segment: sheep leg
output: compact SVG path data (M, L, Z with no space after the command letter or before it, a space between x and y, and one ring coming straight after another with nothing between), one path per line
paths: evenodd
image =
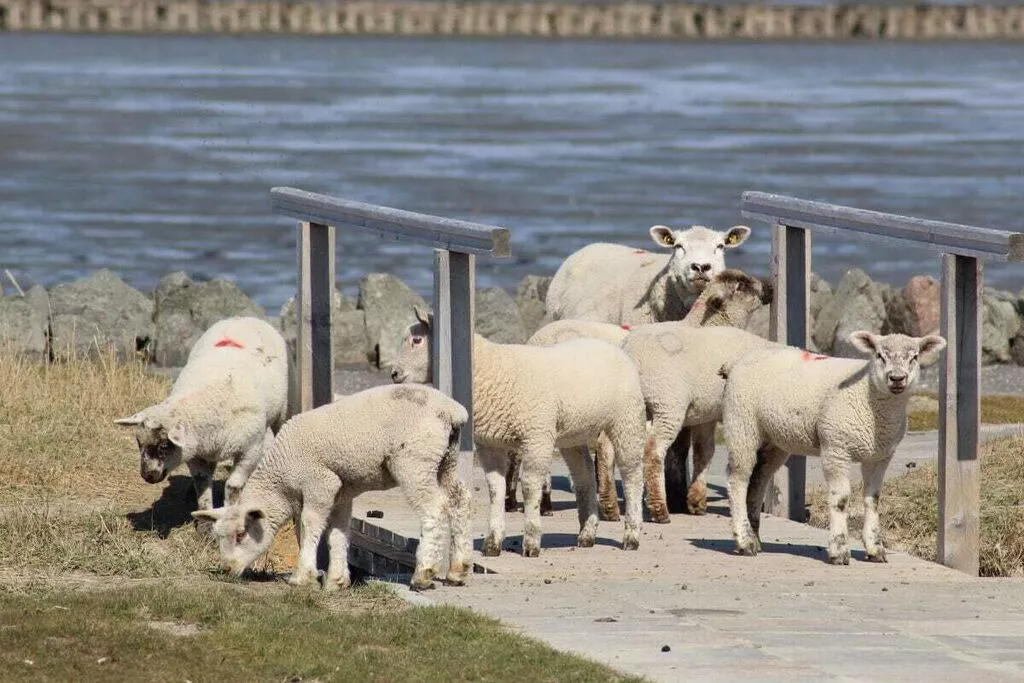
M772 481L775 474L789 457L788 453L773 446L767 446L758 453L756 462L751 475L746 500L748 521L753 532L755 545L758 552L762 549L759 535L759 530L761 519L761 511L768 488Z
M737 553L752 556L757 554L759 550L756 536L752 528L747 512L748 491L751 478L757 459L758 445L745 440L731 438L730 423L726 422L726 436L729 452L728 473L728 495L733 534Z
M645 474L645 466L644 455L647 449L652 448L653 435L645 438L644 432L634 433L625 425L607 433L615 453L615 464L619 471L623 482L624 502L624 527L623 550L636 550L639 546L642 517L642 503Z
M288 581L292 585L300 586L316 582L318 574L316 564L318 545L332 512L337 494L341 486L340 482L332 473L319 480L318 485L303 491L302 510L300 515L301 533L300 551L296 566Z
M707 479L709 467L715 451L715 430L717 423L712 422L696 426L691 429L691 439L693 446L693 481L688 490L686 502L688 512L695 515L702 515L706 513L707 507Z
M267 443L273 439L273 434L268 428L263 437L255 444L243 452L233 465L232 470L225 483L225 500L227 505L233 505L238 499L244 485L258 464L266 450Z
M328 537L329 559L328 568L323 586L325 590L332 591L348 588L351 582L348 565L349 529L353 503L353 498L341 494L336 501L328 520Z
M850 551L848 542L847 509L851 492L849 477L850 460L844 451L834 448L830 449L823 447L821 460L827 491L829 514L829 540L827 554L829 563L837 565L848 565L850 560Z
M694 514L703 514L703 509L698 513L693 511L688 502L688 493L689 477L687 463L692 439L691 429L687 428L682 428L666 452L664 469L666 496L669 512L674 513L690 512Z
M594 463L586 447L561 449L561 454L569 468L574 481L579 482L575 490L580 528L577 543L578 547L593 547L595 542L598 519L598 506L595 487Z
M213 490L212 483L215 464L199 458L193 458L186 463L190 473L197 498L198 510L208 510L213 509ZM202 534L211 534L213 523L209 520L194 520L194 526L196 531Z
M595 454L595 466L597 481L597 493L599 501L599 518L603 521L620 521L620 516L618 498L615 485L614 470L614 462L615 454L614 449L607 435L602 431L597 440Z
M652 521L656 523L670 523L669 509L666 503L665 484L665 458L668 447L672 444L682 427L682 417L677 418L667 414L656 414L652 428L653 440L648 440L643 452L643 465L644 477L647 493L647 507Z
M540 552L542 531L541 532L540 498L544 480L550 469L550 461L553 450L553 443L524 445L522 477L524 502L524 527L522 553L526 557L538 557ZM577 486L584 486L580 481ZM590 475L593 482L592 469Z
M500 449L479 447L478 452L479 463L484 470L489 492L489 517L488 534L484 541L482 552L484 556L496 556L500 554L505 535L505 513L502 497L506 491L505 477L507 470L507 457L505 452Z
M885 472L892 456L888 456L883 460L872 462L866 462L861 464L864 493L864 523L862 536L868 560L875 562L887 562L885 547L880 538L880 522L877 507Z
M549 469L542 487L540 505L540 512L541 516L553 516L553 507L551 498L552 484L551 474Z
M457 461L445 454L434 467L429 467L421 459L393 460L389 469L409 503L420 516L420 538L416 553L416 567L410 583L410 589L416 591L434 588L433 579L440 574L440 567L446 539L447 498L439 480L443 476L442 467L457 467ZM444 464L451 459L450 464Z
M473 565L472 558L471 521L472 523L471 496L467 487L458 476L457 469L458 460L456 453L454 457L448 457L442 461L439 479L446 498L445 505L450 534L449 569L445 581L450 585L464 585Z
M516 495L519 482L519 474L521 463L521 455L518 449L513 449L508 456L508 466L506 476L506 486L505 511L515 511L517 507Z

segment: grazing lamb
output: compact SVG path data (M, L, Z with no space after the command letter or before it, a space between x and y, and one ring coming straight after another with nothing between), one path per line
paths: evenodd
M289 580L294 586L311 583L317 580L316 557L318 542L328 528L329 562L324 589L338 589L350 586L348 563L349 526L354 498L363 492L400 487L421 518L421 536L411 588L417 590L433 587L444 551L444 533L450 529L450 566L446 581L462 586L471 570L470 495L457 475L459 434L469 415L463 406L431 387L393 385L378 387L335 399L333 403L299 414L286 423L235 503L223 508L194 512L193 517L214 520L213 532L219 539L222 558L229 570L239 575L269 547L278 530L290 519L295 519L300 551L297 566Z
M614 446L617 465L622 473L626 505L623 549L632 550L639 546L642 486L642 454L645 438L643 399L635 366L620 349L603 341L580 339L549 347L493 343L475 334L473 374L473 424L478 456L486 475L490 496L489 531L482 551L489 556L499 555L505 534L505 511L503 505L508 450L522 452L525 524L522 553L529 558L538 556L541 544L540 494L554 449L559 448L575 483L580 529L578 545L585 548L594 545L597 522L593 462L585 446L603 431ZM418 322L409 328L392 374L393 381L429 382L432 378L430 345L432 316L416 309Z
M682 319L713 276L725 268L724 250L737 247L747 239L751 230L745 226L735 226L724 233L695 225L685 230L675 230L659 225L650 228L649 232L656 245L672 250L670 254L658 254L617 244L597 243L584 247L568 257L559 268L550 285L546 298L547 320L580 319L619 324L635 325Z
M728 269L716 275L702 293L678 327L708 327L727 326L744 327L752 314L773 299L773 291L771 283L748 275L740 270ZM683 426L686 406L671 406L671 399L688 400L679 390L670 390L670 394L664 397L666 378L678 377L673 365L679 361L674 356L661 363L662 355L649 356L636 360L643 385L650 386L655 395L650 397L645 396L649 417L656 420L659 410L667 409L672 415L660 422L664 432L677 425L671 436L661 433L658 461L664 471L666 453ZM548 345L569 339L584 337L601 339L621 345L630 333L624 326L580 320L561 320L544 325L527 343L534 345ZM612 468L612 452L606 440L600 438L594 448L601 520L615 521L619 519L617 499ZM695 453L695 484L692 488L694 503L689 506L690 511L700 514L706 509L706 482L707 470L714 448L712 423L711 428L712 439L709 451L705 432L701 432L700 454ZM665 501L665 475L652 476L648 477L648 502ZM513 457L509 472L509 490L505 508L515 505L515 476L519 462ZM668 519L667 511L663 514L652 511L652 516L661 522ZM688 447L690 441L688 431L678 442ZM676 488L685 489L685 474L677 477L683 479ZM683 450L674 456L685 460L687 453ZM664 334L666 328L660 327L657 333ZM635 327L638 333L647 326ZM645 372L652 373L652 377L644 377ZM542 514L546 502L542 499ZM717 371L717 364L709 369ZM649 487L655 481L655 490ZM685 472L685 466L678 471ZM547 493L550 497L550 484Z
M759 529L760 511L769 481L791 453L820 457L828 490L829 522L828 561L833 564L849 564L846 508L850 497L849 469L851 462L860 462L864 486L864 515L863 540L869 561L886 562L885 550L879 538L877 505L886 467L907 429L907 405L921 366L932 362L947 343L941 336L911 337L899 334L881 336L858 330L849 337L854 347L873 356L868 360L831 358L789 347L757 351L721 368L727 380L723 406L723 421L729 456L729 502L737 552L754 556L760 549Z
M289 363L285 340L271 325L254 317L233 317L216 322L196 341L166 400L128 417L116 420L117 424L136 427L136 438L140 454L140 474L148 483L159 483L183 462L189 467L201 511L213 508L212 477L218 462L230 459L234 464L225 486L227 502L233 502L263 454L264 447L288 417L289 393Z

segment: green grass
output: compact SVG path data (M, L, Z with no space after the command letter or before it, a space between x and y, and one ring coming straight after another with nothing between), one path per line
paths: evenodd
M1024 423L1024 397L1004 395L991 395L981 397L981 422L989 424L1003 424ZM908 414L908 427L910 431L925 431L938 429L938 414L934 411L915 411ZM921 395L936 399L938 395L931 393L922 393Z
M27 681L222 681L440 681L624 681L605 667L563 654L511 632L497 621L452 607L408 607L377 583L338 597L274 584L257 586L209 583L198 587L144 586L115 591L0 593L0 666L12 680Z

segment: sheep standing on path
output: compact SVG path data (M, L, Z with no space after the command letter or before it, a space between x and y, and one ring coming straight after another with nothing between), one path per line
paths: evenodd
M869 561L886 562L885 550L879 538L877 504L886 468L907 429L907 406L921 366L934 361L947 344L941 336L911 337L899 334L881 336L865 331L852 332L849 340L858 349L873 356L868 360L831 358L789 347L777 347L755 352L721 368L727 379L723 407L723 421L729 456L728 486L731 517L737 552L754 556L761 548L759 536L760 511L769 481L791 453L820 457L828 491L829 523L828 562L848 565L850 557L846 512L850 494L849 469L851 462L861 463L864 491L863 540Z
M618 324L636 325L682 319L711 279L725 268L725 250L739 246L749 237L750 228L736 225L725 233L694 225L687 230L675 230L659 225L650 228L649 232L656 245L671 250L670 254L658 254L617 244L597 243L586 246L569 256L558 269L550 285L546 298L547 320L579 319Z
M631 360L618 348L605 342L581 339L547 347L493 343L475 334L473 349L473 425L478 457L486 475L490 497L490 521L483 552L491 557L500 553L505 534L504 494L506 490L507 452L517 450L522 453L525 524L522 553L529 558L539 555L541 544L540 496L554 449L559 448L575 482L580 531L577 542L580 547L593 546L598 522L593 463L585 445L604 431L614 448L617 464L623 476L626 503L623 548L629 550L639 547L642 487L642 454L645 442L645 417L639 378ZM409 329L392 374L393 381L431 382L430 349L432 316L416 310L418 322Z
M140 474L149 483L160 483L183 461L190 470L200 509L211 509L213 505L212 478L218 462L232 459L233 467L225 486L227 502L233 502L263 454L264 447L288 417L289 387L289 362L285 340L271 325L254 317L233 317L214 323L195 343L166 400L126 418L115 420L118 425L135 426L140 456Z
M446 531L450 530L450 566L446 581L462 586L471 570L470 495L457 475L459 434L469 415L463 406L429 386L381 386L336 399L333 403L299 414L288 421L245 486L237 502L224 508L195 512L192 516L214 521L213 532L218 537L223 561L237 575L268 549L277 531L290 519L296 519L300 550L297 567L288 581L296 586L317 581L316 550L324 530L328 528L329 563L324 588L330 590L350 586L348 564L349 526L354 499L363 492L400 487L421 518L421 534L411 586L415 591L433 587L433 579L439 575Z

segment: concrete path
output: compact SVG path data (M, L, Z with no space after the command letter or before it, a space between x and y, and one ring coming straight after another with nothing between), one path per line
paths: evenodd
M661 681L787 681L954 681L995 683L1024 681L1024 579L975 579L893 550L888 565L868 564L857 539L852 565L836 568L824 562L825 531L766 515L761 526L766 550L754 558L733 555L727 504L713 492L724 492L724 453L717 454L712 472L712 502L707 516L675 515L669 525L644 524L639 551L621 551L621 523L601 522L595 548L575 548L577 521L573 495L565 490L565 465L556 462L555 516L545 518L542 556L528 560L519 554L523 514L508 512L506 550L497 558L484 558L478 553L486 524L486 486L479 468L474 485L474 532L478 570L467 587L440 587L413 599L464 606L499 619L533 638L608 664L623 672ZM363 495L356 501L355 516L408 538L418 535L418 522L398 491ZM899 454L900 462L925 460L935 435L909 436ZM366 519L367 510L382 510L384 517ZM813 459L808 466L809 480L820 468Z

